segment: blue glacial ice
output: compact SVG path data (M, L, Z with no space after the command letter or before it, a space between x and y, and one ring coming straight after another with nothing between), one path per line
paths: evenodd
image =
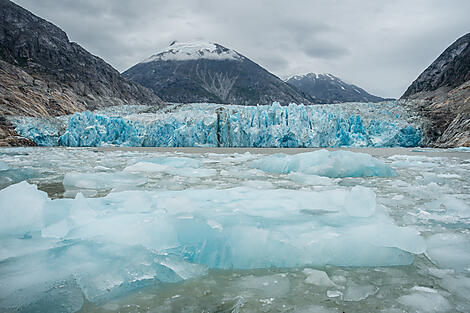
M68 146L103 146L107 145L126 146L168 146L172 147L185 146L258 147L388 147L396 146L409 147L419 146L421 140L420 127L403 107L394 102L387 102L378 104L358 103L307 106L294 104L284 107L275 102L270 106L248 106L200 104L176 105L164 111L150 113L130 107L111 108L98 112L80 112L68 117L45 122L44 119L22 118L14 120L18 133L35 141L38 145L49 146L59 145Z
M10 288L0 288L0 303L13 306L26 299L33 303L43 295L65 285L67 295L76 297L75 303L80 303L80 293L95 303L157 281L174 282L206 274L207 268L238 269L335 265L342 266L379 266L412 264L414 254L424 253L426 246L424 240L416 230L410 227L399 227L376 202L376 194L372 189L360 186L350 188L342 187L323 191L240 187L224 189L187 189L176 191L159 189L114 191L102 198L86 198L79 192L74 199L51 199L34 185L22 182L0 190L0 223L2 248L0 256L0 285ZM189 168L195 164L185 158L159 158L129 165L120 172L107 176L105 180L99 177L103 173L66 176L64 182L68 186L81 186L86 180L98 187L121 186L122 182L132 181L137 175L146 173L145 167L161 166L162 170Z
M318 151L289 155L281 153L270 155L253 161L249 164L255 168L268 172L282 174L299 173L322 176L333 178L340 177L363 177L372 176L387 177L391 176L395 173L390 166L368 154L345 151L336 151L320 150Z

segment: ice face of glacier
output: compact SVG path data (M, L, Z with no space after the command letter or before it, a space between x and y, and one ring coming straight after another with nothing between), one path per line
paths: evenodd
M276 102L269 106L248 106L201 104L178 105L163 112L150 113L138 112L131 108L119 108L92 113L88 111L74 114L69 118L65 131L60 129L65 121L58 122L38 123L30 118L14 120L21 135L31 139L40 145L50 146L59 144L65 146L101 146L105 145L128 146L174 146L255 147L387 147L398 146L409 147L418 146L421 141L420 125L416 125L405 109L394 102L377 104L367 103L357 103L308 106L292 104L283 108Z

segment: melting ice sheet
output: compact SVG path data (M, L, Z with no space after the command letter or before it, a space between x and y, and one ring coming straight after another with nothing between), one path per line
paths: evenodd
M2 172L29 169L39 174L29 180L11 184L0 191L0 307L6 310L62 312L75 312L81 308L85 299L98 305L146 286L185 281L191 278L209 288L213 269L255 271L269 268L292 269L284 273L240 276L230 287L249 293L232 304L240 307L254 295L262 296L257 303L268 308L281 298L292 293L302 294L312 288L341 307L343 302L380 301L384 294L395 295L394 302L406 310L415 309L423 302L430 313L467 308L468 272L468 231L469 203L467 174L470 168L470 162L454 158L400 155L376 157L363 153L324 150L294 155L220 154L193 154L51 149L1 150ZM402 267L410 267L416 278L404 279L399 293L380 283L386 277L398 277ZM357 280L353 268L364 268L362 275L371 281ZM327 310L320 305L307 310ZM381 271L382 278L372 278Z
M155 146L186 147L190 146L237 147L362 147L370 146L381 147L401 146L406 147L418 146L421 141L421 125L407 112L406 107L395 102L378 103L355 103L307 106L292 104L283 108L277 102L270 106L248 106L205 104L177 105L158 112L146 113L153 108L129 106L106 109L99 112L85 112L77 113L70 117L61 117L52 119L36 118L20 118L14 121L17 132L43 146L53 146L58 145L78 147L115 145L120 146Z

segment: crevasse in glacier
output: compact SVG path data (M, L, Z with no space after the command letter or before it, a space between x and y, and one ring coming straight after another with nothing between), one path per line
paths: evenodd
M110 109L100 112L84 112L76 113L69 118L65 131L53 131L50 123L45 126L41 123L31 125L31 121L17 121L17 131L22 135L33 140L39 145L90 146L114 145L121 146L174 146L253 147L364 147L368 146L381 147L401 146L406 147L418 146L422 140L419 126L412 122L406 112L393 102L377 104L365 103L350 103L346 104L307 106L294 104L284 107L276 102L269 106L248 106L200 104L176 105L167 110L150 113L122 108L116 110Z

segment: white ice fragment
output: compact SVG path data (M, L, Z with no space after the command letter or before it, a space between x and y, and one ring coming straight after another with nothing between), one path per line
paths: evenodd
M470 242L468 234L450 233L439 233L430 236L426 240L428 248L427 247L426 255L435 263L441 267L453 269L458 271L462 271L466 269L470 263Z
M453 277L447 276L449 277L444 277L440 282L439 280L439 285L453 294L458 296L464 299L466 299L466 301L470 301L470 278L466 277L462 275L458 275L458 276Z
M346 301L360 301L367 298L368 297L377 293L378 289L378 288L372 285L360 285L351 281L347 283L347 284L343 299Z
M443 278L449 275L455 274L454 273L455 271L451 269L445 269L433 268L429 268L428 270L430 274L434 276L439 278Z
M149 162L139 162L137 163L127 167L122 171L127 172L148 172L152 173L157 172L165 172L168 170L168 166L160 164Z
M137 175L129 173L108 173L104 172L98 173L85 173L71 172L65 174L63 181L64 186L66 189L70 189L74 188L79 189L111 189L115 187L119 187L124 186L128 187L139 186L143 185L147 182L147 178Z
M190 177L207 177L216 175L217 171L215 169L199 168L194 168L190 162L189 167L184 167L181 165L188 165L172 162L167 163L172 165L154 163L152 162L139 162L124 169L124 172L132 172L151 173L160 172L167 173L171 175L174 175Z
M336 308L326 308L322 306L318 305L311 305L305 308L297 309L294 311L297 313L340 313L341 311Z
M214 220L209 219L208 221L207 219L207 224L212 228L214 229L221 230L223 229L223 226L221 224Z
M0 235L10 234L11 235L20 235L29 232L39 230L41 229L44 223L44 207L48 201L48 197L46 193L38 190L36 185L33 185L23 181L0 190Z
M398 298L398 302L406 306L412 308L416 312L429 312L431 313L446 312L450 310L451 306L447 299L441 295L437 293L421 292L417 292L405 295Z
M340 291L336 290L327 290L327 296L330 298L336 298L340 297L340 299L343 295L344 294Z
M439 293L436 290L428 287L420 286L415 286L410 289L413 291L425 292L432 293Z
M259 276L252 276L254 275L246 276L241 278L236 282L236 286L242 290L249 290L254 293L260 296L265 298L272 297L278 297L285 296L289 292L290 288L290 282L288 278L280 274L273 274L275 275Z
M293 181L298 183L312 185L329 186L334 184L334 180L330 178L316 175L310 175L297 172L294 172L287 175L286 178Z
M70 230L68 222L66 220L62 220L58 222L48 226L42 229L41 232L42 237L47 238L62 238L66 236L66 235L69 231Z
M88 223L94 220L97 214L90 206L87 200L82 193L78 192L70 208L69 219L73 224L75 226L83 225Z
M196 277L205 275L208 269L207 266L202 265L188 262L176 257L169 256L165 256L157 256L154 261L163 265L169 268L173 271L180 277L183 279L188 279Z
M336 286L334 282L330 280L326 272L318 270L308 268L304 268L303 273L308 276L305 280L305 282L309 284L313 284L319 286L330 287L334 287Z
M345 200L346 210L350 216L359 217L367 217L371 216L375 213L376 205L376 196L374 192L370 189L365 187L360 186L356 186L351 189Z

